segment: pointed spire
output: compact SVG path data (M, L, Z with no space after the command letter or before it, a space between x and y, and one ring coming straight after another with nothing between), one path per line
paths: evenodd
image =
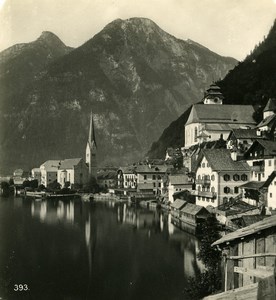
M93 142L96 147L97 147L95 136L94 125L93 116L92 109L91 111L90 118L90 122L89 133L88 142L90 146L90 148L93 144Z

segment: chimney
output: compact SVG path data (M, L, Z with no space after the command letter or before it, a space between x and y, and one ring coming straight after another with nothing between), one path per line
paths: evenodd
M231 154L231 158L233 161L237 161L237 152L236 151L232 151Z

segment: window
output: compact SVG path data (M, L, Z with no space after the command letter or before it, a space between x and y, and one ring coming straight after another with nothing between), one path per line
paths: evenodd
M197 127L195 127L194 132L194 142L198 141L197 140L198 131Z
M215 175L212 175L211 178L212 181L216 180L215 179Z
M215 187L211 187L211 192L215 193L213 192L215 192Z
M240 180L240 176L238 174L234 174L233 177L234 182L235 181L239 181Z
M159 187L161 187L161 183L159 181L158 186ZM180 190L181 190L181 189L180 188Z
M207 161L207 167L209 167L209 163Z
M223 176L224 180L225 181L229 181L230 179L230 175L226 174Z
M198 176L198 180L201 180L201 176L199 174Z
M270 198L272 198L272 193L270 193Z
M202 163L201 167L202 165L202 168L205 168L205 163Z
M247 181L248 180L248 176L246 174L242 174L241 177L242 182L243 181Z
M226 186L225 188L224 186L224 193L226 194L230 193L230 188Z
M237 187L234 187L234 193L237 193L235 194L239 193L239 187L235 186Z
M161 180L161 175L158 175L157 178L159 180Z
M228 198L226 197L224 197L223 200L223 204L227 203L228 202Z
M206 188L207 193L208 192L210 191L210 187L208 185Z
M199 202L201 199L200 195L198 198Z
M201 186L199 184L198 189L198 191L201 191Z
M271 166L272 164L271 160L268 160L268 166Z
M156 183L153 183L153 187L156 187ZM176 190L177 190L177 189L176 188Z
M147 180L147 175L144 175L144 180Z
M156 180L156 175L153 175L152 178L154 180Z

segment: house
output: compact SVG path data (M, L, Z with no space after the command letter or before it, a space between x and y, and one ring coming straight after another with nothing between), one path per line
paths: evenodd
M115 188L117 185L117 171L107 170L103 170L99 172L98 171L97 177L97 181L100 187L105 188Z
M235 151L237 151L237 155L242 158L243 154L248 150L255 140L263 139L264 137L258 133L259 132L255 129L246 129L241 128L237 129L233 129L230 133L227 139L227 149Z
M171 213L172 217L177 218L181 217L180 216L180 210L188 203L185 201L180 199L176 199L171 205Z
M125 189L136 189L137 185L137 175L135 169L137 168L134 166L130 166L126 167L122 167L118 169L117 174L118 183L117 184L118 188Z
M250 168L246 162L239 161L235 160L236 158L228 149L202 149L202 155L198 163L196 170L196 204L205 207L209 205L216 207L237 197L240 193L239 186L244 183L250 180Z
M242 191L243 195L243 201L244 201L252 205L254 205L260 207L260 209L266 209L267 213L271 212L271 211L276 209L276 171L273 171L268 177L266 181L251 181L241 186L240 187ZM265 213L265 211L262 212Z
M194 145L207 141L217 140L221 137L225 140L228 136L232 129L245 128L253 128L257 125L253 118L254 108L250 105L223 105L223 97L219 91L219 87L212 85L205 95L203 103L193 105L189 116L185 126L185 148L188 148Z
M258 298L254 298L251 292L251 299L275 299L275 269L276 247L275 238L276 240L276 216L272 216L264 219L263 220L228 234L213 243L212 246L221 248L223 255L223 267L222 271L223 279L223 284L222 288L225 292L222 294L211 296L205 299L229 299L231 293L233 299L246 299L241 297L235 297L235 293L243 291L245 294L249 295L253 288L257 288Z
M199 225L210 216L210 212L204 207L189 203L186 203L180 210L180 214L179 216L181 221L188 224L193 226L196 227Z
M16 169L13 173L13 179L14 185L22 185L24 181L29 179L29 175L30 175L28 171L24 171L23 169Z
M57 176L58 168L59 168L62 161L60 160L47 160L40 166L41 176L41 184L45 186L46 187L51 183L57 180Z
M89 168L82 158L73 158L71 159L66 159L62 161L61 162L59 167L57 171L57 181L61 186L62 188L66 186L67 182L70 187L74 187L78 186L81 187L88 182L89 178Z
M177 192L184 191L186 190L191 191L192 190L193 182L192 178L187 175L183 174L177 174L173 175L169 175L168 178L168 199L171 204L174 200L173 195Z
M142 165L138 165L135 170L137 175L137 190L140 191L144 190L148 192L151 191L155 194L160 194L163 188L163 180L165 176L165 175L169 173L172 166L168 165L158 165L144 164Z
M251 176L254 181L265 181L268 177L276 168L276 142L269 140L256 140L246 152L244 155L244 158L250 166L252 171L252 175Z
M41 183L41 172L40 168L33 168L31 171L31 176L33 180L37 180L38 181L38 185L42 184Z

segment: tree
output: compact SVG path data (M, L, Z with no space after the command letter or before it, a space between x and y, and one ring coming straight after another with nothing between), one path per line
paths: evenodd
M60 190L61 186L57 181L56 179L55 181L51 182L48 186L50 189L55 190Z
M5 197L8 197L9 195L9 186L8 182L2 181L1 184L1 192L0 194Z
M211 246L213 242L220 238L220 229L219 224L215 216L210 216L202 226L202 238L201 243L199 249L198 258L202 261L205 266L206 270L204 272L196 274L195 278L190 277L188 281L189 288L186 289L192 299L201 299L206 296L220 289L221 285L221 273L220 269L221 259L221 252L216 248Z

